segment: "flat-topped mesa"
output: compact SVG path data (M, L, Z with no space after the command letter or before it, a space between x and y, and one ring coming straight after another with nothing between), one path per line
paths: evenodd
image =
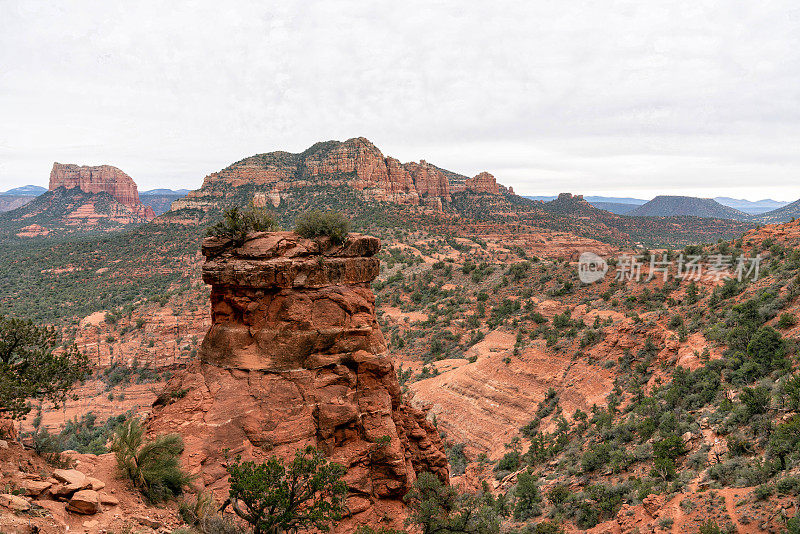
M448 467L440 437L424 413L405 404L385 339L375 317L375 298L369 283L379 274L378 238L351 233L343 245L334 245L329 238L305 239L291 232L251 233L243 244L212 237L204 241L202 251L206 258L202 276L211 287L212 325L201 346L199 359L167 384L167 392L181 392L180 396L167 393L157 402L148 427L155 432L179 432L187 443L184 458L200 484L224 494L227 482L224 451L262 462L273 454L288 458L296 449L312 444L348 470L344 478L349 488L348 506L354 518L343 531L352 532L352 524L375 523L380 517L393 516L402 527L402 496L410 490L418 472L429 471L448 481Z
M68 189L76 187L87 193L107 193L119 202L130 209L137 215L148 219L153 219L155 215L151 207L142 204L139 197L137 185L131 177L121 170L110 165L90 166L80 166L73 164L63 164L55 162L51 171L49 185L49 190L53 191L62 186Z

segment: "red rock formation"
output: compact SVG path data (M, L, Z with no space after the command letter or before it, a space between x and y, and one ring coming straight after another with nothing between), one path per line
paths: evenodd
M500 194L500 190L498 185L494 176L489 173L484 171L472 178L468 178L465 183L466 189L476 193L486 193L496 195Z
M158 431L177 431L185 437L189 467L203 484L214 489L226 487L224 451L262 460L273 454L286 455L308 444L316 445L334 461L346 466L350 508L360 521L375 521L375 512L390 503L396 510L420 471L432 471L446 482L449 470L438 433L426 419L425 413L404 404L392 361L374 313L374 295L369 284L379 273L379 260L374 257L380 246L378 238L351 234L345 246L333 246L327 238L306 240L290 232L254 233L244 245L235 248L229 241L210 237L204 243L203 279L211 285L212 325L203 342L198 361L168 384L168 389L188 392L183 398L155 409L149 428Z
M333 141L318 143L301 153L275 152L251 156L205 178L202 188L173 203L173 209L193 208L206 209L217 201L219 197L231 194L230 188L251 185L262 186L266 191L260 191L259 201L269 198L272 204L295 188L322 185L336 186L347 185L362 192L367 199L410 205L426 205L439 212L451 199L451 192L465 190L462 176L444 171L424 161L401 164L397 159L385 156L366 138L354 138L343 142ZM479 188L496 191L498 186L485 185L481 177Z
M155 214L150 206L145 206L140 202L137 185L131 177L119 169L110 165L92 166L80 166L72 164L62 164L55 162L51 171L49 187L51 191L63 186L69 189L77 187L88 193L95 193L106 192L123 205L128 207L137 216L150 220L154 218Z
M403 166L411 173L415 186L420 196L426 196L437 197L447 202L451 201L448 178L439 169L422 159L419 164L413 163L408 163Z

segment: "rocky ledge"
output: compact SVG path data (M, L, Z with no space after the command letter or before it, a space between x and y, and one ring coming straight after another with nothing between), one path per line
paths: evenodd
M356 522L372 522L387 516L398 518L403 514L401 498L411 487L418 472L429 471L448 481L448 465L438 433L426 418L426 413L405 404L387 346L376 320L374 296L369 284L379 273L379 260L374 257L381 245L377 238L351 233L344 245L335 245L327 238L305 239L291 232L253 233L241 247L225 239L207 238L202 246L206 260L202 277L211 287L212 325L202 344L199 360L186 372L174 378L158 402L149 425L154 432L175 431L185 436L188 467L212 490L226 487L225 453L262 460L274 454L286 456L309 444L319 447L332 460L348 468L345 479L350 489L348 504Z

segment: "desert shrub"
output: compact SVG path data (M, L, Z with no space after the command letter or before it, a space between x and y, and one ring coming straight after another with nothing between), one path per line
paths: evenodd
M800 373L796 373L786 378L782 383L779 389L780 399L783 405L790 410L795 411L800 410Z
M769 439L767 450L768 457L775 458L779 458L781 469L786 469L790 461L796 456L800 447L800 415L793 415L789 420L776 426Z
M563 527L559 524L555 522L549 521L543 521L529 527L525 532L525 534L562 534L565 532Z
M547 493L547 498L553 505L557 507L564 504L572 495L572 493L569 488L566 484L554 484Z
M782 365L785 361L784 357L785 351L785 342L779 333L770 327L766 326L759 329L753 336L747 346L747 352L762 369L766 373L777 367Z
M758 500L764 500L770 497L774 493L774 489L771 485L763 484L756 487L753 492L754 497Z
M732 486L739 487L754 486L766 482L772 473L768 465L763 464L757 460L748 461L745 457L736 457L714 465L709 470L709 475L711 479L716 481L725 486Z
M206 235L209 236L231 239L235 244L240 245L246 240L249 233L255 232L272 231L278 229L278 225L272 214L264 208L256 207L251 205L248 209L241 209L235 206L224 211L222 219L211 226L206 230Z
M176 434L161 435L147 442L144 438L144 430L138 419L132 418L117 428L112 445L112 450L115 454L118 466L122 474L132 481L150 502L155 503L171 498L182 493L183 487L190 483L190 476L183 472L179 465L179 457L183 450L182 438Z
M775 484L775 488L779 494L786 495L796 495L800 494L800 476L790 476L779 479Z
M178 511L183 521L203 534L238 534L242 531L241 527L230 518L224 517L220 512L219 508L213 499L212 495L200 492L194 500L185 500L180 503Z
M295 221L295 232L303 237L308 238L327 236L336 244L341 244L345 241L350 228L350 223L343 214L334 211L328 212L324 212L317 210L310 210L298 216Z
M77 417L68 421L58 437L58 441L60 445L60 450L74 450L80 453L101 454L108 452L105 445L114 433L114 429L129 417L130 413L110 417L102 424L96 424L96 413L88 412L79 419Z
M716 522L712 519L707 520L699 525L698 534L722 534L722 530Z
M626 496L632 488L629 483L614 485L595 484L588 486L585 491L578 495L575 503L577 507L576 525L581 529L590 529L601 521L614 516L619 510Z
M464 474L467 464L470 462L464 453L465 443L458 443L446 450L451 469L451 474L456 475L460 475Z
M251 461L242 462L238 457L228 466L230 493L228 501L237 515L252 525L254 534L264 534L276 532L294 532L298 530L315 529L327 532L332 522L340 520L345 509L346 485L341 479L346 472L345 468L337 464L329 463L322 453L310 445L307 449L297 451L293 459L287 466L276 456L272 456L266 463L258 464Z
M517 477L517 485L514 491L516 499L516 504L514 508L514 519L517 521L523 521L541 514L541 508L542 496L538 484L538 477L532 471L528 470L519 473Z
M581 465L584 472L592 472L608 464L610 460L610 445L606 443L602 443L590 447L589 449L585 451L581 458Z
M743 388L740 394L740 399L744 406L748 417L755 415L766 413L770 403L770 392L766 387L760 386L749 388Z
M787 329L792 327L796 325L798 320L796 316L792 314L788 313L782 313L777 324L778 328L783 329Z
M520 467L522 461L520 452L515 450L507 453L500 459L494 469L496 472L505 473L512 471L514 471Z
M444 486L436 476L429 472L423 472L419 476L412 489L404 498L410 508L410 515L406 524L417 526L423 534L439 533L458 533L497 534L501 531L497 503L481 495L461 494L452 486Z

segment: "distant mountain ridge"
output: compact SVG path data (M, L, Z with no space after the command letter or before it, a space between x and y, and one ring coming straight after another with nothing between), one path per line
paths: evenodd
M3 194L5 195L0 195L0 213L10 211L26 204L35 198L35 196Z
M774 210L755 216L753 220L763 223L771 224L776 223L787 222L793 219L800 218L800 200L796 201Z
M192 190L186 189L182 189L174 190L166 188L162 188L160 189L155 189L144 191L139 192L140 196L168 195L179 195L184 196Z
M741 221L747 220L751 217L746 213L721 204L713 199L682 196L661 195L627 213L628 216L655 216L660 217L685 215L706 218L727 219Z
M47 188L35 185L27 185L15 188L14 188L4 192L0 192L0 195L30 196L37 196L46 192Z

